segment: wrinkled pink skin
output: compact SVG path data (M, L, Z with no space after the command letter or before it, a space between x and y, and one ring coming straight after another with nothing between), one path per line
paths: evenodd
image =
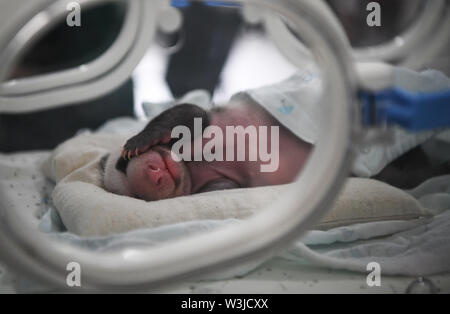
M270 131L270 126L279 126L279 166L276 172L260 172L260 164L268 164L261 161L216 161L210 162L204 161L176 162L171 159L170 152L167 148L159 146L154 147L147 152L131 160L127 169L127 183L133 197L151 201L198 193L207 183L217 179L226 178L233 180L241 187L255 187L290 183L295 179L306 162L312 146L298 138L272 118L265 110L254 104L227 106L223 110L213 113L211 120L211 125L220 127L224 135L226 126L256 126L267 126ZM246 156L248 156L248 145L257 145L257 143L248 143L248 136ZM271 148L269 131L268 137L268 147ZM226 153L226 143L224 139L224 157ZM203 139L203 145L207 142L211 139Z

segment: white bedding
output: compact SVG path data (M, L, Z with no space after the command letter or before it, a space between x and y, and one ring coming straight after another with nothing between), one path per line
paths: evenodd
M299 270L314 266L321 266L327 269L350 270L365 274L367 261L378 261L381 265L383 274L388 275L428 276L434 274L450 273L450 176L433 179L410 193L426 207L434 212L436 217L411 221L399 221L377 222L347 226L324 231L312 231L288 250L277 258L267 262L273 267L288 263ZM65 232L63 227L48 197L52 188L52 183L46 180L38 167L49 154L44 151L26 154L0 155L0 190L8 190L8 194L18 204L17 208L28 213L31 221L53 237L95 250L100 251L131 245L137 246L160 245L167 241L192 234L200 231L209 230L235 222L234 220L214 221L208 220L177 224L151 229L145 229L108 237L84 238ZM239 276L251 272L245 278L254 278L258 264L242 266L226 276ZM26 283L21 285L22 292L37 288ZM443 287L449 287L450 277L442 276ZM224 279L224 274L208 279ZM45 211L44 219L39 220ZM278 277L273 280L282 280Z
M431 205L435 199L440 204L434 208L435 216L430 218L423 218L406 221L382 221L350 225L323 231L316 230L310 231L300 240L284 253L280 257L300 265L307 264L325 267L329 269L340 269L365 273L367 264L371 262L378 262L382 267L384 274L392 275L425 276L450 272L450 176L443 176L428 181L411 192L425 205ZM222 227L238 221L231 219L226 220L204 220L181 223L149 229L143 229L113 236L86 238L66 233L54 233L53 236L82 246L87 246L100 251L130 245L144 246L161 245L166 242ZM234 270L233 275L242 275L255 268L264 261L258 264L245 265ZM44 220L50 229L45 230L51 232L55 225L47 222L51 215L47 215ZM219 276L208 279L223 278Z
M448 266L450 247L450 206L449 176L428 182L410 193L416 197L426 206L433 209L437 215L435 218L411 222L388 222L361 224L332 229L327 231L312 231L281 256L263 264L246 265L225 276L209 277L220 281L194 282L182 284L173 290L160 290L164 292L182 292L189 293L220 292L229 293L238 291L243 292L331 292L335 291L360 292L404 292L407 285L414 279L406 277L391 277L387 274L403 273L413 276L441 273L430 277L439 289L444 292L450 292L450 279ZM167 241L202 231L209 230L236 222L232 220L220 221L200 221L174 225L152 229L144 229L120 235L87 239L65 232L56 212L47 198L52 186L34 167L49 155L45 153L32 153L7 156L0 156L1 177L8 173L13 184L16 200L22 203L21 209L28 212L31 220L36 226L40 223L41 231L50 232L50 236L101 252L105 250L132 245L137 246L159 245ZM2 270L0 277L0 287L3 292L14 292L18 287L20 292L47 291L45 287L33 284L27 280L18 279ZM381 262L383 273L388 284L378 288L368 288L364 281L366 276L365 265L368 260ZM50 208L43 219L39 220L40 214ZM344 269L356 271L352 274L339 271ZM245 277L233 280L234 276ZM336 269L332 273L328 269ZM20 201L20 195L25 197Z
M261 211L277 201L292 189L291 185L262 187L210 192L164 200L148 202L111 193L104 190L100 161L105 154L112 153L106 165L106 171L117 171L114 166L115 162L120 156L120 148L128 136L117 134L111 135L101 131L96 134L84 134L71 139L57 147L46 161L43 168L46 176L57 182L52 199L64 224L70 232L83 236L102 236L130 231L142 228L151 228L190 221L203 220L244 219ZM333 208L312 228L323 230L345 225L375 221L415 219L429 214L415 199L403 191L378 181L360 178L350 178L345 185Z

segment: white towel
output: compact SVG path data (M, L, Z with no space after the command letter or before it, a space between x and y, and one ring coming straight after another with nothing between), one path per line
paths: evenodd
M153 228L159 226L197 220L244 219L266 207L287 192L289 185L218 191L152 202L148 202L107 192L103 189L99 160L112 149L116 150L124 143L124 138L116 135L111 136L100 134L96 135L81 135L59 146L45 163L44 168L46 175L57 183L52 196L55 205L64 223L68 230L79 235L94 236L113 234L148 227ZM404 192L388 185L374 180L353 178L349 180L345 188L333 209L313 228L320 229L327 229L338 226L361 222L385 220L414 219L428 214L415 199Z

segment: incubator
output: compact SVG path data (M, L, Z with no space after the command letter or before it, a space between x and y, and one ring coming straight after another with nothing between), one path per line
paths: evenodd
M270 39L288 61L300 69L311 69L296 77L291 83L294 87L314 79L314 73L321 73L320 96L313 100L321 107L311 120L320 120L321 129L308 128L309 119L302 120L303 129L291 132L315 146L308 161L295 182L285 192L284 197L271 202L267 208L237 224L231 223L223 228L154 247L121 248L105 252L96 252L46 235L33 226L26 226L29 214L19 208L5 186L0 189L0 260L16 271L31 278L66 290L67 264L74 261L82 265L82 288L88 291L130 291L154 288L189 278L229 271L241 265L250 265L275 255L288 247L332 207L351 170L367 177L375 171L372 159L355 155L369 145L388 145L392 139L404 137L391 129L394 124L412 132L450 127L450 90L431 90L423 93L412 93L395 82L402 76L410 78L409 73L398 70L393 64L418 69L448 46L450 39L450 2L443 0L424 1L420 15L407 30L389 42L365 48L352 48L340 20L325 2L314 0L243 0L238 1L199 1L211 6L225 6L241 11L247 23L262 25ZM60 108L99 97L119 87L128 80L159 32L174 33L182 28L183 18L179 10L190 5L189 1L144 0L119 1L126 7L122 27L113 44L96 59L76 67L52 73L22 78L8 79L26 52L56 24L67 17L69 0L16 0L0 2L0 83L0 114L22 114L52 108ZM262 91L254 90L248 94L260 102L278 103ZM78 0L77 4L84 10L109 0ZM292 108L284 106L273 110L273 116L289 114ZM282 95L289 95L289 85L273 86L275 92L285 89ZM288 128L295 129L298 119L286 122ZM305 85L305 97L313 85Z

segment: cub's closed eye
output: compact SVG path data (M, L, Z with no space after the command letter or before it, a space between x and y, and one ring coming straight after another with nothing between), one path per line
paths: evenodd
M202 187L198 192L201 193L214 191L223 190L233 189L237 189L241 187L238 183L232 180L225 178L221 178L209 182Z

